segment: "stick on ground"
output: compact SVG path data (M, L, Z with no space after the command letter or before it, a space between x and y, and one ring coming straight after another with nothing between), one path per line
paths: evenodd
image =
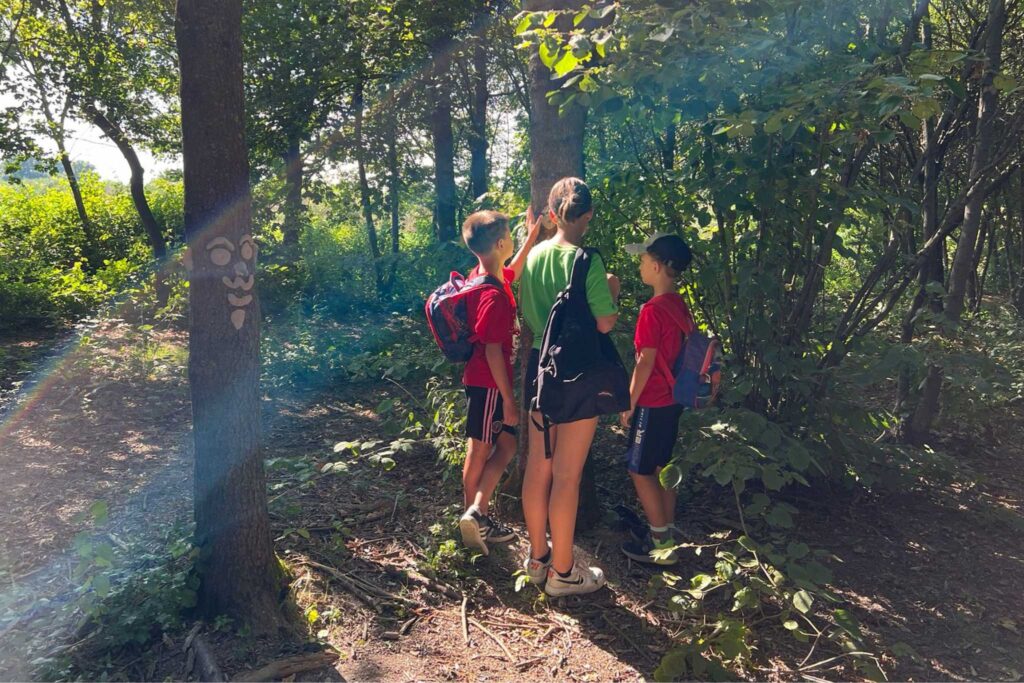
M338 655L333 652L326 651L311 654L295 656L275 661L260 668L241 673L232 678L232 681L272 681L299 674L317 670L330 666L338 659Z

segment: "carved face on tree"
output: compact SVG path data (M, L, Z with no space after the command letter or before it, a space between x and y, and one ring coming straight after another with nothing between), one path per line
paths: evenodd
M222 281L228 289L227 298L232 308L230 320L235 329L241 329L245 321L249 304L253 301L252 290L254 282L256 247L251 235L244 235L237 245L224 237L214 237L205 246L206 255L214 266L225 270L229 273L222 276Z

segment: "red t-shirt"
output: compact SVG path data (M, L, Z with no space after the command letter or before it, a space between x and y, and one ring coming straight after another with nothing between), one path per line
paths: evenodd
M683 336L693 331L695 327L691 314L683 298L678 293L668 293L654 297L641 307L635 332L634 343L638 356L642 348L653 348L657 350L655 366L638 400L638 406L651 408L668 406L674 403L672 395L675 380L671 369L682 348Z
M463 385L490 388L498 388L485 356L485 344L500 343L504 353L509 381L512 382L513 339L516 332L516 303L511 289L514 273L510 268L503 268L504 292L491 287L482 287L476 292L469 294L466 299L468 320L473 327L475 335L473 353L464 370ZM478 265L467 277L471 279L486 274Z

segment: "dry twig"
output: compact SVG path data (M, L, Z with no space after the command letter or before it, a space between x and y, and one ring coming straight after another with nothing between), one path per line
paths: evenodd
M468 621L474 626L490 637L501 649L504 652L510 663L516 663L516 659L507 647L502 639L475 619L469 617Z

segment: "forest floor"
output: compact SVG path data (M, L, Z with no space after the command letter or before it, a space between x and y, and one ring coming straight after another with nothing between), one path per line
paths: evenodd
M550 601L529 584L517 593L514 576L526 546L521 540L475 560L453 543L459 496L456 479L425 443L396 454L393 470L333 450L337 442L390 438L375 407L403 391L388 381L324 386L265 399L264 427L276 551L293 571L291 598L308 621L308 634L278 642L241 637L227 624L209 624L206 632L219 664L228 676L301 650L330 648L340 656L333 669L314 674L322 680L517 680L528 676L578 680L648 680L682 623L647 591L652 570L628 562L619 551L622 533L604 524L579 536L579 555L604 567L610 587L589 597ZM90 343L70 347L52 362L49 376L0 419L0 487L6 494L0 528L0 679L25 679L62 661L89 667L67 670L65 674L150 681L184 677L186 625L159 634L143 649L127 646L98 661L86 642L94 636L61 608L76 599L76 535L83 531L108 537L131 560L159 556L191 512L191 453L183 333L171 330L147 330L108 320L87 333ZM954 456L955 472L896 494L852 496L836 492L800 501L797 531L803 541L832 551L833 589L859 621L889 680L1020 680L1024 667L1024 406L995 409L980 428L945 431L933 447ZM810 647L796 642L779 624L757 627L754 660L732 674L747 679L800 680L794 668ZM625 436L604 426L594 449L602 504L632 503L631 485L616 460ZM682 501L680 522L695 543L723 530L731 505L711 492ZM811 680L861 678L843 657L814 670ZM713 557L688 555L677 572L685 576L713 566ZM105 500L110 520L94 529L87 514L97 501ZM346 466L323 474L322 465L342 459ZM822 649L812 661L837 654Z

